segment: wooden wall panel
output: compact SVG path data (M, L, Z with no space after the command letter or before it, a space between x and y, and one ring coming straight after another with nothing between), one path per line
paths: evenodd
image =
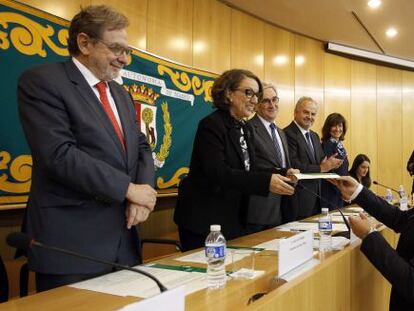
M193 0L171 0L167 1L161 0L148 0L147 25L147 50L150 52L177 62L192 66L192 58L193 4Z
M351 114L350 112L351 108L350 74L351 66L351 61L346 58L327 53L325 54L324 91L324 121L328 115L335 112L342 114L349 124ZM344 143L347 153L352 152L350 140L352 128L348 126L348 128Z
M159 209L158 205L156 209L147 220L139 226L140 230L140 237L144 239L158 238L174 240L179 241L178 231L177 227L173 221L174 207L173 209L174 204L173 203L166 209ZM143 260L147 260L152 258L161 256L173 253L177 251L176 247L172 245L166 244L156 244L151 243L147 244L143 244L142 251ZM168 199L171 201L171 198Z
M200 69L206 69L216 73L220 73L230 68L230 57L231 9L225 5L214 0L194 0L193 35L193 66Z
M48 0L20 0L19 2L23 3L52 14L59 17L69 20L71 20L75 14L79 12L81 6L86 6L90 4L91 0L77 0L61 2L62 1Z
M402 126L401 128L402 121L401 114L402 110L401 95L402 71L378 66L377 71L377 123L378 133L377 137L378 153L378 181L391 187L397 188L402 182L402 171L401 167L402 159Z
M146 30L147 22L146 18L147 16L147 10L148 0L130 1L108 0L90 0L91 4L96 5L101 4L105 4L110 5L117 9L127 16L130 24L128 28L128 40L130 45L137 48L144 50L146 49L146 36L147 28Z
M278 91L278 95L280 99L279 108L279 113L277 119L278 126L284 128L292 121L295 100L294 95L294 72L295 65L294 58L294 47L295 37L292 33L275 27L270 25L265 25L264 50L265 61L264 72L264 80L268 82L272 82L276 87Z
M319 105L319 110L314 124L312 128L315 131L319 133L324 121L324 58L323 43L298 35L295 35L295 102L302 96L311 96Z
M253 72L262 80L264 76L264 23L239 11L232 9L231 20L232 24L231 29L231 58L230 60L231 68L238 68L247 69Z
M402 152L402 164L401 162L402 169L403 181L406 192L410 193L413 181L413 177L411 177L406 169L407 162L412 153L414 149L414 72L403 71L402 74L403 79L402 84Z
M353 60L351 63L351 115L349 125L351 129L351 134L347 136L351 140L350 157L350 168L356 155L361 153L367 155L371 161L371 170L370 175L373 180L377 179L377 121L377 110L376 105L377 95L376 74L377 66ZM376 185L372 189L376 190Z

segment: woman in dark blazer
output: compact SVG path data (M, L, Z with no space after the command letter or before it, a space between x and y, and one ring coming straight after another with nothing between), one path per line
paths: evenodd
M268 195L269 191L284 195L292 195L295 189L287 184L291 180L278 174L277 171L271 172L255 171L255 157L253 145L254 135L250 126L244 122L244 118L250 117L262 95L262 88L260 80L252 73L246 70L234 69L225 72L217 78L212 88L212 96L214 101L215 111L200 121L195 138L189 172L188 176L181 181L174 219L178 226L181 244L185 251L203 246L211 224L220 224L224 235L229 240L246 234L246 212L250 194L263 195Z
M343 145L343 141L347 130L347 124L345 119L340 113L331 113L326 119L322 129L322 147L326 156L329 157L336 154L336 158L344 160L341 166L331 171L333 173L343 176L348 175L348 168L349 164L346 150ZM343 202L342 197L338 189L333 185L323 179L321 186L321 193L323 198L331 204L321 201L321 207L329 208L330 210L343 207Z

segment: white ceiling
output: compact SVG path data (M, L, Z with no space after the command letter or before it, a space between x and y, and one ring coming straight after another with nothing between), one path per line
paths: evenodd
M326 42L334 42L378 53L382 53L373 40L354 16L352 12L356 14L387 55L414 61L414 0L382 0L381 6L375 10L371 9L367 4L368 0L221 0L233 7L281 27ZM389 39L384 33L391 25L398 30L397 36Z

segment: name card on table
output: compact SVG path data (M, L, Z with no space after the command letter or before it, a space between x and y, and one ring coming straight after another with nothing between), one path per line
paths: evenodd
M153 310L162 311L185 311L185 294L184 285L176 288L168 290L164 292L150 298L142 300L138 302L130 304L126 306L118 311L155 311Z
M313 258L313 232L310 230L306 231L286 239L282 239L279 241L278 266L278 273L279 277L280 277L295 268L307 261Z

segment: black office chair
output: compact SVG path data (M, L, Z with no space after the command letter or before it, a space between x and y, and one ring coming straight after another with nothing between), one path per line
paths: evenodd
M19 284L20 297L24 297L28 295L29 279L29 271L27 262L23 264L20 269Z
M141 242L141 247L145 244L147 243L158 244L175 245L176 249L181 252L182 252L182 248L180 242L176 240L166 239L161 239L155 238L157 239L142 239Z
M0 255L0 304L1 302L5 302L8 300L9 294L9 290L8 277L6 269L3 261Z
M19 280L19 293L20 297L24 297L28 295L29 285L29 272L28 265L27 261L23 264L20 269ZM26 257L27 259L27 251L22 249L17 248L15 254L14 259L16 259L20 257ZM27 209L25 209L21 228L21 232L25 233L26 231L26 225Z

